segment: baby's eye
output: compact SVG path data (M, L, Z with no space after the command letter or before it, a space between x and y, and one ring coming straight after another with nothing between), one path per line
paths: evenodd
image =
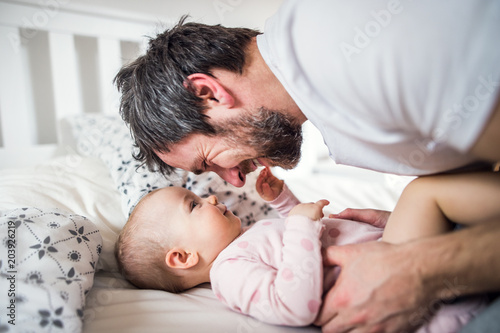
M191 204L191 212L197 205L198 207L198 203L194 201L192 201Z

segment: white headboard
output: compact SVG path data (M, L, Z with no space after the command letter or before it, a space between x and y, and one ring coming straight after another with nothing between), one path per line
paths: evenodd
M59 134L56 125L59 120L68 115L82 113L116 113L119 95L112 83L115 74L123 64L137 56L143 49L147 40L144 36L150 36L154 34L159 23L139 19L111 16L107 13L102 15L67 8L68 0L51 0L35 2L0 0L0 168L32 165L57 154Z

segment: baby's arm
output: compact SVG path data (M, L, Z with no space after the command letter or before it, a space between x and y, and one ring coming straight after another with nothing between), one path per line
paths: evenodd
M256 189L262 199L269 202L275 200L279 196L283 189L284 181L279 179L273 175L270 169L267 167L262 169L257 179L256 184Z
M265 168L260 173L256 183L256 189L260 196L270 204L270 206L277 210L281 218L286 218L291 209L301 203L294 195L286 185L283 180L281 180L274 176L269 168Z
M500 173L486 172L482 173L452 174L421 177L411 182L405 189L387 223L382 240L393 243L401 243L412 239L440 234L450 231L452 227L451 221L463 225L468 225L487 222L500 221Z
M280 248L273 247L275 251L282 250L281 255L274 254L270 256L282 258L275 268L268 262L264 262L260 256L256 255L257 249L252 249L253 242L242 239L242 243L235 243L232 251L237 251L232 258L226 258L222 261L214 264L211 274L212 287L217 297L233 309L268 323L295 326L303 326L311 324L317 316L321 303L323 279L320 235L323 227L321 223L301 214L305 214L317 217L321 216L325 200L314 204L305 204L302 210L297 210L288 217ZM272 225L257 225L253 227L272 228ZM270 223L280 223L275 220Z

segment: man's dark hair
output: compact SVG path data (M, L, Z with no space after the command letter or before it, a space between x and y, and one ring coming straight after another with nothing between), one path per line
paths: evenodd
M223 69L242 74L245 63L245 52L252 38L260 33L255 30L244 28L228 28L218 25L211 26L192 22L185 23L187 16L183 16L177 25L150 39L146 53L122 68L115 77L114 82L121 93L120 112L122 119L128 124L138 150L134 155L135 159L146 164L148 169L160 171L167 176L174 169L162 161L154 152L169 152L169 146L178 142L190 134L197 133L208 135L216 135L216 130L208 123L203 99L197 97L187 82L187 77L192 74L199 73L213 76L212 69Z

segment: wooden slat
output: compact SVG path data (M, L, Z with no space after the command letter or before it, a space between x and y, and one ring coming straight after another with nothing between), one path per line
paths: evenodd
M35 129L34 124L35 118L30 109L28 101L32 100L30 92L30 87L26 81L28 77L24 51L21 41L21 36L18 29L4 26L0 26L0 103L1 131L3 146L7 148L28 146L35 143Z
M83 113L79 74L77 60L76 50L73 35L62 33L57 33L49 32L49 42L52 74L54 89L54 99L56 119L60 119L66 116L76 114Z
M121 58L121 54L120 41L115 39L105 38L98 38L98 52L99 76L101 96L101 110L105 113L109 113L113 114L117 113L120 95L113 84L113 80L116 74L122 65Z

